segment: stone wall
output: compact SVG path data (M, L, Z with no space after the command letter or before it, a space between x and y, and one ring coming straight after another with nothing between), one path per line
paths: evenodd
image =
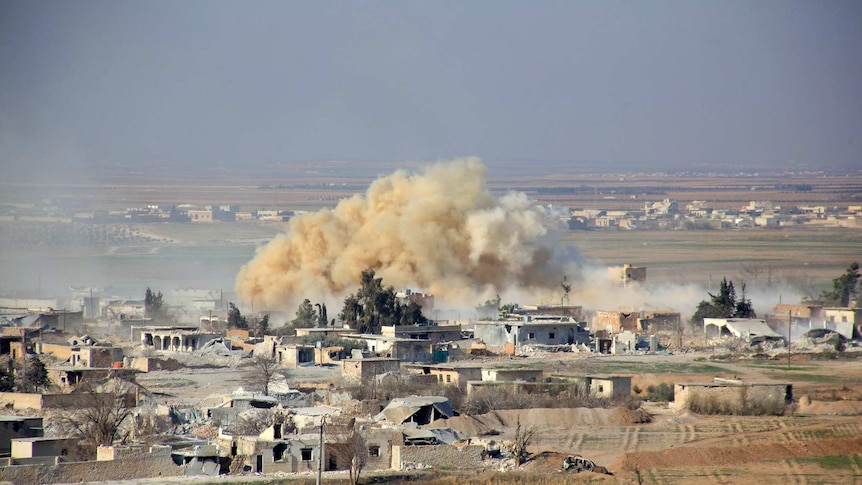
M100 480L127 480L143 478L170 477L182 476L184 472L184 467L175 465L170 456L161 456L152 458L115 460L111 461L96 461L61 463L47 466L33 465L10 466L0 468L0 481L7 481L13 483L37 483L41 484L64 483L75 483L91 481L96 477Z
M396 470L402 470L411 466L429 467L440 470L449 469L473 469L480 468L485 454L485 447L477 445L462 446L446 445L408 446L392 445L392 468Z

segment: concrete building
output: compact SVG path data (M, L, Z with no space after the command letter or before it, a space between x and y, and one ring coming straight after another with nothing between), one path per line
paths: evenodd
M543 379L544 371L541 369L503 367L499 368L485 368L481 369L481 380L484 382L513 382L517 381L528 382L541 382Z
M384 356L397 359L404 362L431 362L433 354L432 343L428 340L387 336L375 334L346 334L344 338L361 341L365 343L367 351L374 355Z
M70 362L73 367L104 368L114 367L116 363L123 363L123 351L122 347L90 346L82 347L71 347L70 356Z
M189 209L188 214L189 220L194 223L210 223L214 221L213 215L213 211L210 209Z
M587 375L585 378L585 386L591 397L611 399L631 397L631 376L625 376Z
M12 440L19 438L27 438L42 437L44 433L42 417L35 417L8 415L0 415L0 455L10 455L12 448Z
M157 350L183 352L193 352L201 348L210 341L221 338L221 334L201 331L195 326L132 326L132 341L138 341L143 346Z
M406 369L419 374L435 376L438 384L466 388L467 381L478 381L482 379L482 366L474 364L405 364Z
M635 267L625 263L622 267L608 267L608 276L613 283L624 286L632 282L637 282L641 283L646 281L647 277L647 267Z
M640 313L633 311L629 312L617 311L595 311L593 315L590 328L593 333L605 332L605 336L612 334L617 334L624 331L637 332L643 331L639 321Z
M10 359L19 361L23 361L27 352L26 345L22 336L0 335L0 355L5 356L9 356Z
M51 457L53 462L53 457L58 457L62 460L67 461L80 461L82 458L78 445L80 438L60 438L30 437L28 438L15 438L11 440L11 457L13 461L19 464L26 459Z
M497 350L512 354L522 345L568 345L585 343L589 345L590 339L589 333L585 330L582 324L571 319L557 317L558 321L533 320L534 317L526 316L521 320L483 321L473 322L475 338L484 342L490 350Z
M780 335L770 328L765 320L761 319L713 318L704 318L704 333L707 338L726 337L730 336L746 340L749 344L754 345L768 341L785 340L784 336Z
M340 346L322 347L318 348L317 346L305 344L286 344L275 346L275 357L277 362L281 365L287 367L295 368L304 364L323 365L339 364L345 357L344 347Z
M402 326L381 326L381 335L389 337L394 337L429 341L431 343L448 342L462 339L461 329L461 325L420 325L422 326L410 325Z
M852 339L862 334L862 308L836 307L824 307L822 310L822 316L827 328L832 326L847 338ZM841 324L850 329L849 333L845 328L843 332L839 329Z
M347 359L342 361L341 375L346 381L361 382L368 382L376 376L382 374L389 372L396 372L400 371L400 361L396 358L368 358L364 359Z

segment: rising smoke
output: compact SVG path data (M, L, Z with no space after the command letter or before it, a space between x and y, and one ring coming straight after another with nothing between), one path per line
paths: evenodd
M364 195L357 195L338 204L335 209L293 217L288 231L258 250L255 258L241 269L237 277L236 289L242 299L258 308L288 309L304 298L326 299L354 290L364 269L371 268L388 286L421 288L448 302L469 302L480 296L507 291L529 291L558 287L564 273L573 278L571 255L560 249L554 230L546 224L544 210L530 201L525 194L514 192L496 198L485 185L485 165L476 157L431 165L415 175L400 171L372 183Z

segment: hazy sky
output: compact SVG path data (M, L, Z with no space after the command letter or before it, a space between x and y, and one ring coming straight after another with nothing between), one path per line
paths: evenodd
M708 160L742 162L826 161L862 167L862 1L845 1L521 1L345 2L323 1L4 1L0 2L0 165L6 175L28 176L52 166L87 167L108 163L126 164L259 166L330 159L397 161L441 159L471 155L493 160L560 161L596 160L682 163Z

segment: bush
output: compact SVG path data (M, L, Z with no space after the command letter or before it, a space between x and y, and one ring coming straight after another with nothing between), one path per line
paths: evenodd
M662 383L657 386L651 384L647 388L647 399L653 401L666 402L670 402L674 400L674 385L666 383Z

